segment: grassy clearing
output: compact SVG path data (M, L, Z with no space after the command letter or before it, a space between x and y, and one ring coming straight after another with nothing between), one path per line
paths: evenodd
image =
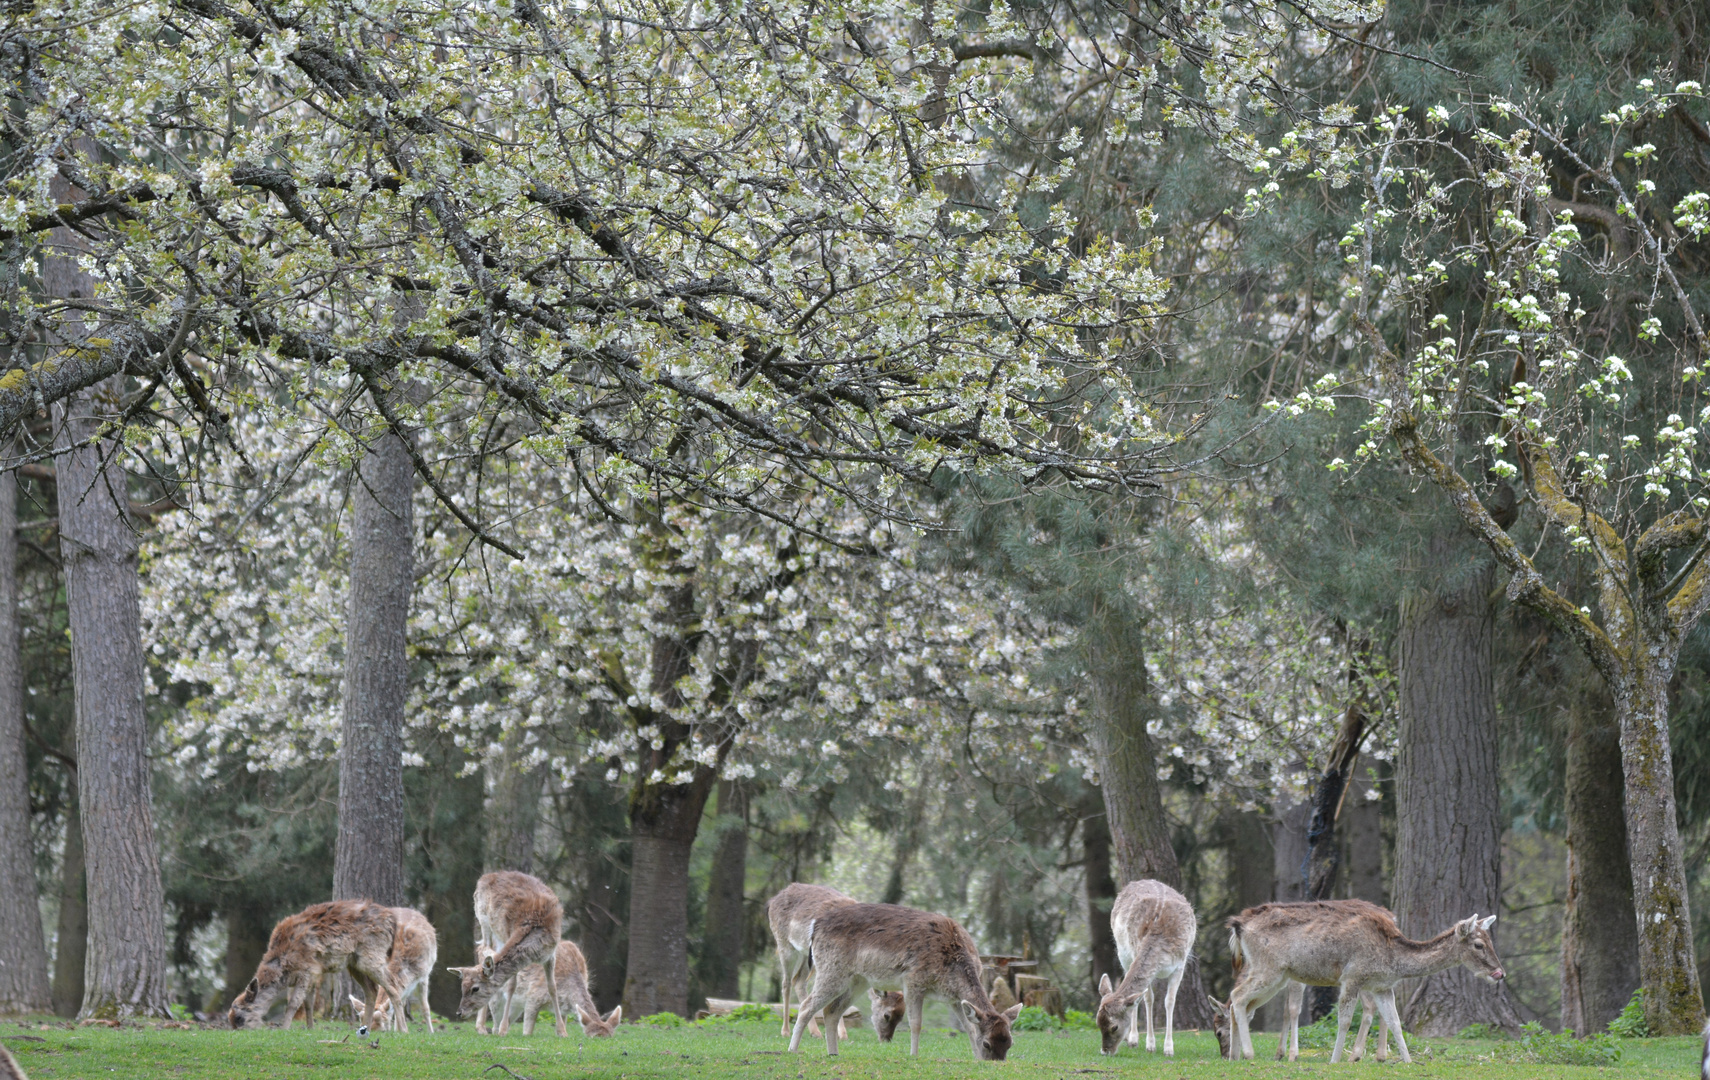
M992 1076L997 1069L1019 1080L1087 1080L1143 1072L1176 1080L1344 1076L1401 1068L1397 1062L1329 1066L1327 1049L1305 1051L1299 1064L1222 1062L1210 1034L1178 1035L1175 1060L1126 1048L1114 1059L1099 1055L1096 1033L1020 1032L1007 1063L974 1063L966 1039L943 1029L924 1032L920 1059L908 1058L906 1037L883 1046L865 1029L828 1059L823 1042L805 1043L802 1055L788 1055L775 1027L765 1023L702 1024L672 1029L625 1025L613 1040L586 1040L573 1025L573 1038L558 1040L545 1022L527 1039L516 1030L504 1039L476 1036L470 1024L455 1024L433 1036L420 1032L359 1041L347 1025L323 1023L307 1029L252 1031L138 1025L121 1029L68 1026L58 1021L0 1022L0 1037L34 1080L157 1076L174 1080L302 1080L474 1080L506 1077L495 1063L528 1080L642 1080L653 1077L701 1080L934 1080ZM1611 1069L1498 1061L1511 1045L1489 1040L1411 1040L1415 1061L1407 1076L1515 1080L1565 1076L1688 1077L1696 1070L1697 1039L1622 1040L1620 1062ZM1257 1041L1262 1054L1274 1050L1274 1036Z

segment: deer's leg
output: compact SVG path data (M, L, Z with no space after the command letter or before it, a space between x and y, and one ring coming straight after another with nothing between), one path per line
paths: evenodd
M835 1056L839 1038L847 1035L841 1020L842 1014L848 1007L853 995L852 985L825 1008L825 1034L829 1056Z
M284 1029L289 1030L297 1012L302 1005L309 992L309 987L305 980L290 984L283 1024Z
M1140 1041L1138 1020L1140 1011L1144 1008L1145 1016L1146 1039L1145 1043L1147 1052L1155 1050L1155 1041L1153 1023L1153 990L1151 985L1147 985L1130 1009L1127 1042L1130 1047L1137 1047Z
M1288 987L1285 1000L1283 1024L1275 1056L1276 1060L1296 1060L1298 1056L1298 1019L1304 996L1304 985L1291 982Z
M780 1036L788 1036L791 1028L789 1014L790 991L794 974L789 963L786 947L780 942L778 949L778 954L781 972L781 984L782 1010Z
M910 1027L911 1043L910 1057L917 1057L922 1026L924 999L924 991L917 987L905 984L904 990L905 1012ZM959 1010L959 1005L952 1003L953 1012Z
M1257 1009L1274 997L1287 983L1287 979L1279 978L1268 984L1261 984L1256 977L1250 982L1239 981L1231 994L1230 1011L1236 1041L1232 1046L1232 1054L1239 1059L1253 1059L1255 1055L1251 1039L1251 1020Z
M1362 991L1360 997L1362 1011L1361 1022L1350 1056L1350 1061L1357 1062L1363 1059L1370 1027L1376 1014L1375 1002L1371 993Z
M1388 1043L1389 1025L1380 1007L1378 1011L1378 1045L1376 1055L1376 1060L1381 1062L1388 1059Z
M430 1035L434 1033L434 1029L429 1002L429 979L423 978L419 984L420 996L424 1014L424 1019Z
M1337 1002L1337 1013L1338 1027L1337 1036L1330 1059L1331 1064L1340 1062L1351 1020L1353 1007L1357 1000L1357 993L1350 993L1348 988L1344 986Z
M848 989L851 980L846 976L840 980L830 977L827 970L821 966L816 972L813 989L798 1007L797 1017L792 1033L790 1048L792 1052L799 1050L800 1041L810 1021L830 1000L842 996ZM827 1035L828 1049L834 1052L835 1042L835 1028ZM835 987L832 983L842 983Z
M1165 992L1163 1021L1164 1029L1164 1037L1163 1054L1168 1057L1173 1057L1173 1017L1179 986L1185 976L1185 962L1169 979Z
M556 1035L561 1038L566 1038L568 1034L567 1024L557 987L555 967L556 961L556 945L553 950L548 952L542 963L546 977L546 983L555 1013Z
M1394 1032L1397 1047L1403 1063L1410 1063L1411 1059L1406 1043L1403 1029L1397 1013L1393 988L1375 992L1380 1015L1388 1028ZM1380 1033L1380 1054L1383 1036Z

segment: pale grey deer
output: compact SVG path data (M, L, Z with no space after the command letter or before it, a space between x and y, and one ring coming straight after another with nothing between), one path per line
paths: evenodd
M1428 941L1414 941L1402 935L1390 912L1362 900L1264 904L1230 918L1230 945L1237 976L1228 1006L1232 1028L1232 1057L1254 1058L1249 1026L1253 1012L1292 981L1308 985L1339 986L1338 1033L1330 1061L1340 1061L1355 1001L1370 993L1380 1016L1394 1034L1402 1061L1411 1061L1395 1005L1394 988L1401 979L1426 976L1462 964L1492 983L1505 977L1490 932L1496 916L1466 918Z
M1142 1005L1146 1013L1146 1050L1156 1050L1153 1011L1155 981L1165 980L1163 1054L1173 1056L1173 1016L1176 997L1197 932L1197 920L1191 904L1179 892L1161 882L1145 879L1126 884L1111 908L1111 927L1125 975L1114 988L1107 973L1099 983L1100 1000L1096 1016L1105 1055L1115 1054L1123 1042L1138 1047L1139 1037L1137 1015Z

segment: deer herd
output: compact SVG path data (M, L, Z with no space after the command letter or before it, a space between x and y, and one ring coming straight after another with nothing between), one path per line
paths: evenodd
M925 996L947 999L978 1060L1005 1060L1021 1004L1000 1011L989 997L976 944L955 919L898 905L861 903L828 887L796 883L773 896L767 910L781 972L783 1029L793 1053L821 1017L828 1054L848 1035L842 1017L856 994L865 989L874 1031L886 1043L906 1018L912 1055L918 1056ZM1505 978L1490 932L1495 916L1466 918L1426 941L1402 935L1391 912L1362 900L1259 904L1227 920L1235 983L1227 1003L1213 1001L1215 1033L1226 1058L1253 1059L1250 1024L1257 1008L1286 990L1287 1018L1276 1057L1298 1058L1298 1019L1305 986L1338 987L1337 1035L1330 1061L1342 1060L1354 1003L1364 1003L1364 1015L1350 1057L1361 1060L1374 1014L1379 1022L1378 1059L1385 1059L1391 1034L1403 1061L1411 1061L1395 1003L1397 983L1463 965L1493 983ZM416 997L431 1034L426 984L437 958L436 931L421 912L357 899L317 904L278 922L254 977L229 1009L232 1027L258 1026L282 997L286 1028L301 1013L312 1026L311 995L328 975L347 972L364 996L349 999L365 1028L408 1031L408 1003ZM567 1035L567 1009L590 1037L610 1037L623 1017L621 1006L601 1016L590 995L586 960L576 943L562 939L562 907L553 889L526 873L503 871L483 875L474 893L477 965L448 968L461 979L461 1016L475 1015L477 1032L504 1035L517 1017L530 1035L539 1014L550 1008L558 1036ZM1124 974L1119 983L1101 978L1096 1018L1104 1054L1139 1045L1139 1015L1144 1010L1146 1050L1156 1050L1154 984L1164 983L1162 1054L1174 1056L1173 1011L1199 925L1186 897L1159 881L1129 883L1112 904L1111 928ZM792 993L801 1004L792 1027L788 1016Z

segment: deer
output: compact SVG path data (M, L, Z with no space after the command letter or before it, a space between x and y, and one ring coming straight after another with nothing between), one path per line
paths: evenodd
M815 971L814 987L798 1013L788 1049L797 1053L810 1018L829 1006L832 1015L841 1015L851 999L857 979L875 988L901 985L911 1036L910 1056L918 1056L924 996L932 992L948 998L967 1027L973 1053L977 1060L1004 1060L1013 1042L1011 1026L1021 1010L1020 1004L1001 1012L994 1008L981 983L981 963L973 939L950 917L896 905L855 903L830 907L811 919L807 932L808 963ZM837 1025L828 1022L824 1027L828 1056L837 1054Z
M287 1030L307 995L319 984L323 974L347 970L364 993L364 1026L372 1029L380 991L393 1000L401 1000L402 992L389 969L388 958L397 935L397 920L391 908L364 900L344 900L316 904L283 919L274 927L267 949L252 980L231 1006L227 1017L233 1029L261 1023L273 1003L283 991L288 996L283 1025ZM312 1015L305 1023L312 1028Z
M855 900L830 887L792 882L768 901L767 913L777 950L781 971L782 1015L780 1036L787 1037L790 1033L789 1001L792 987L808 973L807 929L816 914L834 907L856 904ZM903 1015L903 999L900 993L869 988L873 1027L881 1042L889 1042ZM818 1015L810 1018L809 1035L821 1035ZM837 1018L839 1039L848 1038L847 1027L841 1014Z
M1229 918L1231 955L1236 958L1237 978L1227 1007L1233 1027L1232 1056L1249 1059L1254 1057L1249 1028L1251 1013L1293 980L1306 985L1339 986L1337 1039L1330 1060L1338 1063L1344 1047L1354 1002L1369 993L1395 1039L1403 1063L1411 1060L1394 1001L1394 987L1401 979L1427 976L1462 963L1486 981L1499 982L1505 977L1490 932L1496 916L1465 918L1428 941L1414 941L1402 935L1391 912L1362 900L1264 904Z
M1176 997L1197 932L1197 920L1191 904L1179 892L1159 881L1144 879L1127 883L1116 899L1111 910L1111 927L1125 975L1113 989L1108 972L1101 977L1096 1018L1102 1041L1102 1053L1113 1056L1125 1040L1131 1047L1139 1044L1137 1013L1143 1003L1146 1014L1146 1051L1156 1050L1153 1020L1154 982L1165 979L1163 1055L1173 1057L1173 1016Z
M622 1005L617 1006L603 1017L598 1011L590 994L587 962L577 943L566 940L560 942L556 951L556 993L558 998L569 1003L579 1022L585 1035L595 1038L611 1037L622 1019ZM538 1014L553 1000L548 991L545 970L539 965L530 965L517 976L517 993L513 1001L513 1019L520 1015L525 1036L532 1035Z
M420 911L405 907L395 907L391 909L399 928L388 965L394 983L401 988L403 1008L394 1009L393 1000L382 993L376 1012L381 1029L392 1029L402 1032L408 1032L407 1006L411 998L419 992L425 1022L431 1035L434 1030L428 998L430 974L437 960L437 935L430 921ZM360 1010L362 1001L350 994L350 1001L354 1009Z
M476 966L447 968L459 976L462 990L459 1014L466 1017L487 1005L497 995L502 998L496 1034L508 1034L512 1000L518 974L531 964L541 964L548 984L556 985L556 958L562 930L562 906L554 891L531 875L513 871L496 871L481 876L474 893L475 916L481 928L482 943L489 951ZM558 994L552 997L558 1036L567 1037L567 1028Z

